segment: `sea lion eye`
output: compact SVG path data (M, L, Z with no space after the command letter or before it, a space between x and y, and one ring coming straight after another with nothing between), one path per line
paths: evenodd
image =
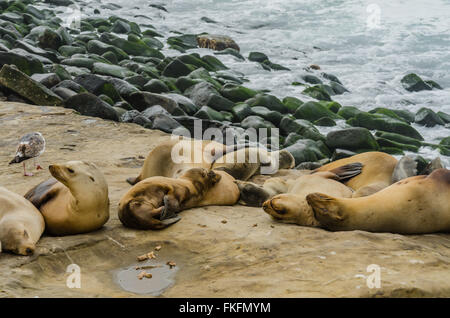
M73 173L76 171L72 170L74 169L68 168L67 169L69 173Z

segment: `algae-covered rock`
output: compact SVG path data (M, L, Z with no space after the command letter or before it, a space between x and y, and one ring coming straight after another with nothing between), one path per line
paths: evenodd
M40 47L45 49L46 48L57 50L63 43L62 44L62 39L58 33L50 28L51 27L43 26L38 26L32 29L27 37L37 40Z
M14 65L21 71L28 75L31 75L35 73L43 73L43 66L41 62L37 59L32 57L19 55L19 54L11 52L0 52L0 66L7 65Z
M312 86L305 89L302 93L318 100L332 101L330 94L321 86L319 85L315 85L317 86Z
M185 64L178 59L175 59L167 65L164 69L162 73L162 75L169 77L175 77L175 78L188 75L189 74L196 69L193 66Z
M31 76L32 79L42 84L48 88L50 88L58 84L61 80L57 74L53 73L48 73L40 74L36 73Z
M368 129L360 127L356 127L354 128L350 128L329 132L326 137L326 144L329 148L334 149L338 148L356 151L361 150L378 150L379 146L377 142L374 137Z
M247 117L253 114L252 108L247 104L243 103L239 103L232 107L232 112L234 116L239 120L237 121L242 121Z
M3 66L0 72L0 84L4 86L37 105L46 106L62 106L63 102L61 98L42 84L34 80L27 75L16 68L8 65L3 65Z
M401 82L404 88L408 91L412 92L416 92L424 90L432 90L432 86L424 82L417 74L411 73L401 78Z
M328 117L322 117L317 120L313 121L313 124L317 126L328 127L336 126L337 125L335 121L332 119Z
M242 102L250 98L254 97L257 93L257 92L249 88L242 86L229 86L227 85L222 88L221 93L224 97L234 102Z
M313 75L307 74L305 75L303 75L302 78L305 82L312 84L323 84L322 80L321 80L317 77Z
M405 144L395 141L388 139L382 138L378 138L376 139L381 148L386 148L386 147L390 148L394 148L407 151L418 152L419 148L419 147L409 144Z
M240 47L237 44L231 37L220 35L203 34L197 36L197 42L199 47L202 48L207 48L215 50L220 51L224 50L228 48L231 48L237 51L240 51Z
M387 116L381 114L359 113L355 117L348 120L347 123L353 126L365 127L370 130L378 130L397 133L403 135L420 140L423 140L423 138L418 131L411 126L406 123Z
M314 125L308 121L300 119L295 119L295 117L288 115L290 116L284 116L280 123L279 127L282 133L287 136L291 133L295 133L299 134L305 138L315 140L315 141L320 140L325 141L325 137L322 135L320 133Z
M287 108L290 113L295 113L295 112L298 108L300 106L303 104L303 101L295 97L291 97L290 96L283 98L282 102Z
M198 44L197 41L197 35L195 34L183 34L185 35L173 36L169 37L167 40L167 44L178 47L184 50L196 48Z
M268 94L260 94L256 96L255 97L255 98L248 101L247 102L251 107L258 106L263 106L269 109L269 110L276 111L282 113L287 113L289 110L289 108L275 96Z
M214 54L219 55L227 55L225 54L231 55L239 59L244 61L245 59L238 51L232 48L227 48L221 51L215 52L214 53Z
M441 118L442 121L446 123L450 123L450 114L449 114L439 111L438 113L437 111L437 115Z
M257 130L260 128L270 129L272 128L276 128L272 123L259 116L253 115L245 118L241 123L241 127L245 129L253 128Z
M440 116L439 116L432 110L428 108L421 108L416 114L415 118L415 122L421 125L423 125L427 127L433 127L437 125L445 125L445 123Z
M416 147L421 147L423 143L416 139L405 136L398 134L390 132L377 131L375 134L378 137L396 142L401 144L405 144L412 145Z
M200 107L208 104L209 99L212 94L218 94L218 93L214 86L211 84L207 82L201 82L199 83L186 89L186 90L184 94L190 98L194 103L196 106Z
M148 83L144 85L143 90L146 91L154 93L163 93L168 92L170 91L166 84L162 81L158 79L153 79L148 82Z
M207 105L218 111L226 111L231 112L233 107L236 104L224 97L219 94L211 93L208 100Z
M155 105L159 105L166 109L170 114L177 115L185 115L184 111L179 108L177 102L165 95L157 94L146 92L134 92L129 96L128 101L131 104L133 108L139 111L143 111L149 107Z
M102 63L94 63L93 66L92 72L96 74L111 76L123 79L124 78L137 74L124 67L119 66L110 64Z
M204 106L200 108L193 116L200 119L207 119L221 121L225 120L225 119L224 115L220 112L213 109L213 108L206 106Z
M280 123L283 116L280 112L274 111L262 106L253 106L252 109L253 114L261 117L270 122L276 126L278 126Z
M112 53L116 56L118 61L120 61L124 59L129 59L129 55L126 52L119 48L114 46L115 45L110 45L97 40L90 40L87 44L87 49L89 53L93 53L95 54L102 55L108 52Z
M337 113L337 114L345 119L349 119L355 117L356 117L357 114L364 113L364 112L353 106L343 106Z
M263 53L259 52L250 52L249 56L248 57L249 60L252 61L261 63L269 59L267 55Z
M178 105L183 111L189 115L193 115L199 109L194 103L192 100L182 95L172 93L168 94L163 95L167 96L173 100L178 103Z
M118 115L114 108L104 101L98 97L90 93L81 93L71 97L65 101L65 107L68 108L74 109L83 115L90 116L99 117L104 119L108 119L118 121L119 119Z
M319 119L325 117L332 119L343 119L320 103L311 101L305 103L298 107L295 113L294 112L294 117L301 119L305 119L310 121L314 121Z
M315 141L308 139L300 139L292 145L284 149L290 152L295 159L295 165L299 165L300 163L307 162L315 162L328 157L322 152L321 148L323 148L323 143Z

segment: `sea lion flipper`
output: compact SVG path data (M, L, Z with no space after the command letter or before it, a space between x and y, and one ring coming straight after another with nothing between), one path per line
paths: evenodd
M56 179L52 178L39 184L27 192L24 196L29 201L38 209L56 195L58 190L56 189L52 189L54 185L58 182Z
M170 195L165 195L163 199L164 203L164 207L163 208L160 216L160 220L164 220L169 219L175 217L180 210L180 205L177 199Z
M334 173L337 177L337 180L341 181L346 181L358 175L362 172L363 165L358 162L354 162L356 163L353 163L341 166L330 171L330 172Z
M167 219L162 220L161 222L162 226L163 224L164 226L160 228L164 228L176 223L180 220L181 220L181 217L177 215L177 216Z
M136 177L130 177L126 179L127 183L131 184L129 185L134 185L139 182L141 181L141 177L140 175Z
M331 219L337 221L343 220L343 216L338 207L336 203L336 199L328 195L320 193L311 193L306 196L306 200L313 210L315 216L319 221L325 218Z

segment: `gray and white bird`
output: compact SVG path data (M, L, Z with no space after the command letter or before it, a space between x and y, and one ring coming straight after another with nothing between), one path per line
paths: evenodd
M29 159L33 159L33 160L37 170L42 169L42 167L38 164L36 164L36 160L45 150L45 140L40 132L35 132L24 135L20 140L14 159L8 164L18 163L23 162L24 176L33 176L33 173L27 173L26 170L25 161Z

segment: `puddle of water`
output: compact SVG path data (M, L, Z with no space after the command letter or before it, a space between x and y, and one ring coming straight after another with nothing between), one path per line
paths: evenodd
M115 274L115 280L122 289L137 294L142 294L154 296L158 296L160 295L175 282L175 275L178 270L178 266L172 267L172 268L164 263L148 262L141 262L117 271ZM145 278L139 279L138 276L142 271L151 274L153 278Z

